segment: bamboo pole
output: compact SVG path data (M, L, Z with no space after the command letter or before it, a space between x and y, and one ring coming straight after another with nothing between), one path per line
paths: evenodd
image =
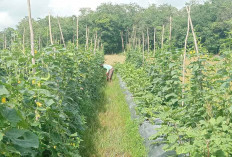
M169 42L171 48L171 44L172 32L172 17L170 15L170 28L169 33L170 31L169 38Z
M185 43L183 57L183 63L182 67L183 65L182 72L182 99L184 99L184 95L185 89L184 87L185 83L185 71L186 57L187 46L187 42L189 34L190 26L190 17L188 14L188 23L187 32L185 40ZM184 106L184 100L182 100L182 106ZM186 6L186 8L188 12L188 8Z
M93 39L94 37L95 39L95 34L92 38L91 36L90 45L90 50L92 51Z
M149 41L150 41L149 36L149 30L147 26L147 44L148 48L147 46L148 52L149 53L150 46Z
M97 44L98 34L96 30L96 33L94 41L94 56L96 54L96 50Z
M164 41L164 30L165 32L164 28L165 29L163 24L162 30L162 34L161 45L161 49L163 49Z
M39 41L38 48L40 52L41 49L41 36L39 34Z
M7 49L7 38L5 33L5 35L4 38L5 36L4 41L4 49Z
M29 20L30 34L31 48L32 62L33 66L35 64L34 51L34 34L32 25L31 10L30 0L27 0L28 8ZM35 74L35 70L33 67L33 71Z
M57 18L59 28L62 41L65 48L66 48L65 40L64 39L62 29L60 23L58 15Z
M88 38L88 26L86 24L86 39L85 50L87 50Z
M145 60L145 51L144 53L145 49L145 43L144 32L142 32L142 36L143 44L143 52L142 50L143 54L143 64Z
M77 37L77 44L76 42L77 46L77 50L79 47L79 20L77 16L77 29L76 33Z
M5 46L4 42L5 38L5 34L3 32L3 40L2 44L3 50Z
M49 15L49 27L50 41L51 45L54 45L53 40L51 26L51 21L50 12Z
M154 26L154 55L155 57L156 49L156 30Z
M49 44L49 34L48 36L49 32L49 28L47 28L47 32L46 33L47 37L47 41L46 46L50 45Z

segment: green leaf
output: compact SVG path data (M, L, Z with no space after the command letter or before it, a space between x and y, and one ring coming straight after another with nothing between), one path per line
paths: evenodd
M219 124L219 123L223 122L224 118L221 116L220 115L217 119L217 123Z
M12 142L14 144L24 148L38 148L39 146L39 140L37 135L27 130L21 130L14 128L6 132L6 137L10 139Z
M56 103L52 100L54 99L49 99L49 100L45 102L47 106L50 106L54 103Z
M171 135L167 137L167 140L171 143L177 142L175 141L178 139L178 135Z
M72 137L77 137L78 136L77 131L76 133L69 135Z
M0 134L0 141L2 141L4 135L1 131Z
M9 91L4 87L6 86L0 85L0 95L9 95Z
M211 124L214 125L216 124L216 120L213 118L211 118L210 121Z
M8 107L4 108L1 112L2 116L10 122L16 124L20 121L21 121L21 119L18 115L17 111L14 109L12 109Z

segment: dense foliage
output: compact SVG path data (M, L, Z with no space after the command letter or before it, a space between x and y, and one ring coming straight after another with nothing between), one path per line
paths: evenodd
M188 53L186 84L182 87L182 52L176 51L170 52L165 51L157 53L153 58L147 56L146 61L143 66L138 68L138 66L133 60L133 55L129 52L127 63L118 67L121 75L126 82L134 97L138 105L137 109L139 114L152 122L156 118L161 118L163 122L162 126L157 135L150 137L156 139L162 136L165 140L157 142L165 144L164 148L166 151L171 150L175 150L177 154L181 154L198 157L203 156L209 157L210 156L224 157L231 156L232 148L232 117L232 97L231 88L232 72L230 67L232 66L232 54L228 51L224 52L221 56L215 56L204 53L196 54L194 50ZM137 52L134 59L138 60L138 54L143 52ZM185 90L182 97L182 88L186 89Z
M149 42L149 49L153 49L153 39L154 27L156 30L156 37L157 49L161 48L161 42L162 26L165 25L164 42L169 45L169 18L172 17L172 41L171 45L178 48L182 48L184 44L184 40L187 26L187 14L185 8L178 9L169 5L160 5L162 6L151 5L147 8L143 8L135 4L128 4L114 5L109 3L100 5L95 11L86 8L80 9L79 22L79 42L85 44L86 25L89 29L89 44L93 43L96 33L98 33L99 45L103 44L105 53L116 53L122 50L122 43L120 34L122 34L124 41L124 47L130 43L131 44L136 42L142 43L142 33L144 32L146 39L147 37L147 28L150 39ZM232 15L232 0L208 0L203 4L198 3L194 0L192 0L190 4L192 6L191 11L193 24L195 27L199 42L211 53L219 53L223 48L231 46L231 35L232 23L231 19ZM23 18L16 28L18 29L8 28L0 33L0 48L3 48L4 38L3 39L5 33L8 48L12 45L15 37L16 36L20 37L22 42L23 31L25 27L25 41L28 47L29 45L29 35L28 18ZM39 46L39 39L40 37L42 47L49 46L48 17L40 19L34 20L33 24L35 32L36 45ZM65 42L71 41L76 44L76 16L69 17L62 17L60 20L63 31ZM61 43L60 34L56 16L51 18L53 37L56 43ZM145 40L146 48L148 48L147 40ZM132 38L137 38L132 40Z
M0 52L0 100L0 148L1 156L79 156L79 147L81 140L81 134L85 129L86 117L90 116L94 110L94 103L99 97L100 88L104 85L104 70L99 66L103 61L103 56L100 52L95 55L93 53L75 49L74 45L70 43L66 49L59 47L61 46L49 47L40 52L35 51L36 66L31 64L31 56L28 51L24 54L20 51L21 47L17 44L11 47L11 51L5 50Z

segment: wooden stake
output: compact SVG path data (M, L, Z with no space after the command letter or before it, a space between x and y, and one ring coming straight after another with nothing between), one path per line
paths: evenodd
M51 26L51 21L50 12L49 15L49 27L50 41L51 45L54 45L53 40Z
M163 24L162 30L162 34L161 45L161 49L163 49L164 39L164 30L165 32L164 28L165 29Z
M25 56L25 28L24 26L23 37L23 53Z
M59 17L57 15L57 19L60 32L62 41L65 48L66 48L65 41L63 35L62 29L60 24Z
M32 62L33 66L35 64L34 51L34 34L32 25L31 10L30 0L27 0L28 8L29 20L30 34L31 48ZM35 70L33 67L33 71L35 74Z
M170 15L170 29L169 42L171 48L171 44L172 32L172 17Z
M199 54L199 50L198 47L196 33L195 35L194 28L192 22L190 11L191 10L190 6L186 8L188 13L189 19L189 21L191 28L194 40L195 47L197 54Z
M47 28L47 35L46 33L47 37L47 41L46 46L50 45L49 44L49 34L48 36L49 32L49 28Z
M86 24L86 39L85 50L87 50L88 38L88 26Z
M5 46L4 42L5 38L5 34L3 34L3 40L2 44L3 50Z
M142 32L142 36L143 44L143 64L145 60L145 53L144 55L145 51L144 53L145 49L145 43L144 32Z
M94 41L94 56L96 54L96 50L97 44L98 34L96 30L96 33Z
M7 48L7 38L5 33L5 37L4 42L5 46L4 46L6 50Z
M150 41L149 36L149 30L147 26L147 42L148 48L147 46L148 52L149 53L150 46L149 43L149 39Z
M77 29L76 34L77 32L76 36L77 34L77 44L76 42L77 46L77 50L79 46L79 20L77 16Z
M41 36L39 34L39 40L38 47L40 53L41 47Z
M154 40L153 38L154 42L154 55L155 57L156 49L156 30L154 26Z
M186 56L187 46L187 42L189 34L190 26L190 17L188 14L188 23L187 32L185 40L185 43L183 57L183 63L182 67L183 65L182 74L182 99L184 98L184 94L185 90L184 86L185 84L185 68ZM182 106L184 106L184 101L182 100ZM188 8L186 6L186 8L188 12Z

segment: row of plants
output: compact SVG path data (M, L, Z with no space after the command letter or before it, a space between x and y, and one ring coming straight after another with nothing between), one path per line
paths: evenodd
M10 50L2 50L0 53L0 96L1 100L0 105L0 156L71 156L69 157L79 156L79 150L81 139L81 135L86 127L86 119L94 109L94 102L99 99L100 89L105 84L104 71L99 65L104 61L103 53L99 52L95 55L91 52L81 50L77 50L73 44L69 44L66 49L57 45L45 48L40 52L35 51L35 56L36 64L32 66L30 51L23 53L19 44L15 43Z
M145 119L149 119L152 123L157 118L162 119L163 123L157 134L151 137L151 139L156 139L163 136L163 141L158 140L157 144L164 144L163 148L167 151L174 150L177 155L192 156L198 157L201 156L207 157L211 156L218 157L228 157L232 155L232 105L232 82L232 72L231 68L232 64L232 54L229 52L225 52L220 55L216 56L203 53L197 54L193 51L189 51L187 55L185 84L182 83L183 52L177 50L170 52L168 51L158 52L154 55L148 54L144 62L142 62L142 53L137 49L127 53L127 63L118 66L118 70L120 74L130 90L134 95L135 100L137 104L137 110Z

